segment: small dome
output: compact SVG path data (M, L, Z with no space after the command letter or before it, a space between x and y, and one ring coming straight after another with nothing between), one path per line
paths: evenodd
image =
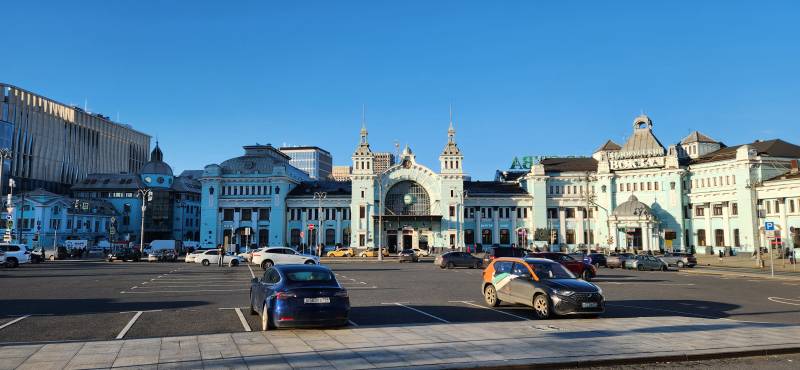
M163 162L163 153L160 148L157 142L155 147L151 153L151 157L149 162L144 165L139 172L141 174L159 174L164 175L173 176L173 170L167 163Z
M652 214L651 208L647 205L639 201L637 197L632 194L627 201L620 204L613 210L612 214L617 217L635 217L648 216Z

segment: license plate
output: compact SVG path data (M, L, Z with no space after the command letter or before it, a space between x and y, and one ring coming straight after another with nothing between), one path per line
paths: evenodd
M595 302L583 302L582 304L582 308L597 308L598 306L599 305Z
M304 303L309 304L319 304L330 303L330 298L328 297L320 297L318 298L306 298L304 299Z

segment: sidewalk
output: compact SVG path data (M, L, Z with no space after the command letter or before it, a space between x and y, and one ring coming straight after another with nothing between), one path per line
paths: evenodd
M765 267L761 269L757 268L756 261L749 256L732 256L724 257L722 261L716 256L697 255L698 265L694 268L686 268L681 270L682 272L695 273L720 274L731 274L743 276L764 278L766 276L771 276L770 261L765 259ZM789 264L787 259L784 267L784 260L776 260L774 268L776 278L795 280L800 280L800 266Z
M151 368L249 368L254 369L321 368L354 369L401 367L444 368L503 367L518 365L576 366L580 365L697 359L712 357L800 352L800 325L775 324L665 316L650 318L570 319L541 322L532 321L351 328L335 330L288 330L145 339L0 347L0 369L74 369L122 367Z

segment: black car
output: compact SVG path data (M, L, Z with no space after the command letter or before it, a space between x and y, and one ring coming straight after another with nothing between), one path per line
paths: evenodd
M317 265L287 265L275 265L267 269L262 278L254 278L251 283L250 292L250 314L261 316L262 330L266 330L284 327L309 327L344 326L348 324L350 307L348 292L338 283L333 272L328 267Z
M606 258L605 254L599 253L590 253L589 256L591 260L591 264L596 267L607 267ZM583 261L586 255L582 252L580 253L571 254L569 255L577 260Z
M594 316L604 313L604 299L601 289L594 284L579 279L561 264L543 258L501 258L494 261L485 271L482 287L482 291L486 302L489 306L496 306L503 302L532 306L537 318L544 319L554 315L565 315L582 314Z
M436 257L434 264L442 268L466 267L469 268L482 268L482 260L479 258L465 252L459 252L455 251L453 252L448 252Z
M114 251L107 256L107 261L111 262L115 260L140 262L141 256L141 252L132 248L121 248Z
M406 249L401 251L398 255L399 259L397 260L400 262L418 262L418 257L416 253L413 249Z
M507 257L516 257L521 258L526 256L530 251L525 249L519 248L515 248L494 246L486 249L482 259L482 267L488 266L494 258Z

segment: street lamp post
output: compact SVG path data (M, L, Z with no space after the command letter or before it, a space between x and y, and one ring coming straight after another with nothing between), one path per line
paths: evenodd
M466 247L463 243L462 230L463 232L463 218L465 210L464 202L468 196L468 190L462 190L457 193L459 201L461 207L456 207L456 245L461 251L465 251Z
M153 195L152 191L149 189L143 189L139 188L138 193L142 199L141 210L141 218L140 241L140 254L143 250L144 226L145 222L145 218L146 204L148 201L152 201Z
M317 241L319 249L318 256L321 257L322 255L322 246L321 235L323 228L323 215L321 203L323 199L327 198L327 192L315 192L312 199L318 199L318 220L319 226L317 232Z
M381 261L383 260L382 249L383 225L382 220L382 214L384 213L383 206L382 182L383 174L381 173L378 178L378 188L379 192L378 197L378 254L378 260Z

